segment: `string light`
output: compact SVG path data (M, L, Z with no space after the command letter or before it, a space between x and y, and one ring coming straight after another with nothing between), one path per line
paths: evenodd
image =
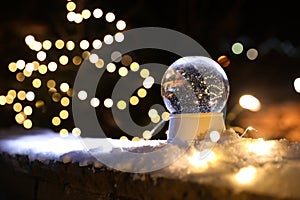
M43 41L42 45L44 50L47 50L51 49L52 45L51 41L47 40L46 40L44 41Z
M102 43L99 39L95 39L92 44L93 48L96 49L100 49L102 45Z
M100 104L100 102L98 98L95 97L90 100L90 105L93 107L98 107Z
M124 39L124 34L119 32L120 33L116 33L114 36L116 42L122 42Z
M103 14L103 11L101 9L97 8L93 11L93 16L98 19L99 18L101 18Z
M54 62L50 62L48 65L48 70L52 72L56 71L57 69L57 64Z
M248 50L246 54L246 55L249 60L255 60L258 56L258 51L256 49L252 48Z
M58 49L62 49L64 46L64 41L60 39L56 41L55 44L56 48Z
M300 78L296 78L294 81L294 88L297 93L300 93Z
M243 48L244 48L242 44L238 42L236 44L235 42L232 46L232 52L235 54L241 54L243 52Z
M135 72L139 70L139 64L136 62L132 62L134 63L131 63L130 67L131 71L134 71Z
M251 95L244 95L240 97L239 102L240 106L245 109L247 109L251 111L256 112L260 110L261 106L261 104L259 100L255 97Z
M138 97L134 96L130 97L130 100L129 101L131 105L136 105L140 102L139 101Z
M30 119L26 119L23 123L24 128L28 129L32 128L32 121Z
M117 102L117 108L121 110L124 110L126 107L127 106L125 101L123 100L121 100Z
M63 119L67 119L69 116L69 114L67 110L61 110L59 114L60 118Z
M115 16L112 12L108 12L105 17L106 21L109 22L113 22L115 20Z
M109 98L108 98L104 100L104 106L107 108L111 108L113 105L113 100Z
M72 51L75 47L75 43L72 41L67 41L66 46L67 50Z
M44 61L46 58L46 53L43 51L41 51L37 53L37 59L40 61Z
M121 31L125 29L126 28L126 24L123 20L119 20L116 24L117 29Z
M61 91L63 92L67 92L69 89L69 84L67 83L61 83L60 88Z
M90 18L91 14L91 13L88 9L84 9L81 14L83 18L84 19L86 19Z
M80 43L80 48L83 50L85 50L89 48L89 42L86 40L82 40Z
M108 45L112 44L113 42L113 36L112 36L108 34L109 35L105 35L104 39L104 43Z
M238 183L243 184L247 184L251 183L254 179L257 172L256 168L252 166L248 166L248 167L241 168L237 174L235 175L235 179Z
M82 90L78 92L78 98L81 100L85 100L87 97L87 92L83 90Z

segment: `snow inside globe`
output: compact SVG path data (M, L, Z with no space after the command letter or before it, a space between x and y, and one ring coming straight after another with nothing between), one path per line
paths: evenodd
M161 92L165 105L171 114L200 113L221 112L226 105L229 93L229 84L227 76L221 66L216 62L210 58L202 56L190 56L186 57L183 57L174 62L166 71L162 79Z

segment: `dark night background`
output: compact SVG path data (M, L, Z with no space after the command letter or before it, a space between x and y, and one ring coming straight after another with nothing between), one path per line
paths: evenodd
M225 69L230 82L231 92L228 104L228 109L234 106L242 94L247 93L253 94L260 99L263 105L292 101L299 102L300 96L294 91L293 84L295 78L300 77L300 65L299 22L300 16L297 1L260 1L256 0L248 1L227 1L193 0L187 1L181 0L167 1L147 0L132 0L122 1L112 0L108 1L90 0L76 1L79 10L83 8L88 8L92 9L99 6L104 12L113 11L117 18L126 20L127 25L126 29L148 26L152 26L170 28L181 32L191 37L200 43L211 55L214 60L223 55L227 55L232 63ZM24 41L24 37L29 34L35 35L39 40L60 38L78 40L85 38L90 38L107 33L114 33L112 26L106 24L101 20L96 22L91 19L86 23L82 23L78 25L70 24L66 18L65 0L26 0L3 1L0 10L0 94L6 94L7 90L12 88L21 89L26 89L26 85L19 83L15 80L15 74L10 72L7 68L8 64L19 59L35 60L35 55L29 50ZM14 113L9 106L0 106L0 125L4 127L14 125ZM231 50L231 45L236 42L241 42L244 46L244 52L239 55L234 55ZM259 54L257 59L252 61L247 58L245 52L250 48L256 48ZM140 63L151 61L151 57L141 53L136 53L132 57ZM71 80L77 71L70 69L55 76ZM158 58L152 58L166 64L171 64L174 60L163 54ZM44 114L37 111L36 117L40 120L36 125L47 126ZM159 87L148 100L160 102Z

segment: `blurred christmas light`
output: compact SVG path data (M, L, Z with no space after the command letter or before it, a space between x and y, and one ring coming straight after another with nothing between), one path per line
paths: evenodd
M91 13L88 9L84 9L81 14L83 19L87 19L90 18L91 14Z
M124 34L119 32L120 33L116 33L114 37L116 42L122 42L124 39Z
M131 105L136 105L140 102L139 101L138 97L134 96L130 97L130 100L129 101Z
M113 42L113 36L112 36L108 34L109 35L105 35L104 38L104 43L108 45L112 44Z
M46 54L44 51L41 51L37 53L37 59L40 61L44 61L45 60L47 55Z
M58 39L55 43L55 47L58 49L62 49L64 46L64 41L60 39Z
M59 132L60 136L63 137L67 137L68 135L69 134L67 129L61 129Z
M229 58L225 55L223 55L221 56L217 59L217 61L222 67L228 67L230 63L230 62Z
M30 115L34 112L33 111L32 107L28 106L25 106L23 111L25 115L29 116Z
M61 55L63 56L60 56L59 60L60 64L65 65L67 64L69 60L67 56L65 55Z
M251 183L254 179L257 171L255 167L251 166L249 166L247 167L241 168L237 174L235 175L235 179L238 183L242 184L246 184Z
M248 59L251 60L255 60L258 56L258 51L256 49L252 48L248 50L246 54Z
M67 107L70 103L70 101L68 97L63 97L61 100L61 105L65 107Z
M121 31L125 29L126 28L126 24L123 20L119 20L116 24L117 29Z
M24 128L28 129L32 128L32 121L30 119L26 119L23 123Z
M149 70L147 69L142 69L140 72L140 76L143 78L147 78L150 74Z
M69 84L67 83L61 83L60 88L61 91L63 92L67 92L69 89Z
M109 98L108 98L104 100L104 106L107 108L111 108L113 105L113 100Z
M140 98L142 98L146 97L147 93L147 92L144 88L140 88L137 93Z
M80 136L81 132L82 131L78 128L76 127L72 129L72 134L77 137Z
M134 71L135 72L139 70L139 64L136 62L132 62L130 66L131 71ZM149 75L149 74L148 73L148 75Z
M113 22L115 20L115 16L114 13L110 12L108 12L105 17L106 21L109 22Z
M98 107L100 104L100 102L98 98L95 97L91 99L90 102L91 106L94 107Z
M103 14L102 10L98 8L96 8L93 12L93 16L96 18L101 18L101 17Z
M85 100L87 97L87 92L83 90L82 90L78 92L78 95L77 95L80 100Z
M240 97L239 102L240 106L245 109L247 109L254 112L259 111L261 107L261 104L259 100L255 97L251 95L244 95Z
M66 46L67 50L72 51L75 47L75 43L72 41L67 41Z
M52 72L56 71L57 69L57 64L54 62L50 62L48 65L48 70Z
M100 49L102 45L102 43L99 39L95 39L92 44L93 48L96 49Z
M45 42L44 40L42 44L43 48L43 49L48 50L52 47L52 45L51 41L47 40L45 40Z
M111 63L107 64L107 67L106 68L108 72L113 73L116 69L116 68L115 64Z
M121 110L124 110L126 107L127 106L125 101L121 100L117 102L117 108Z
M120 62L122 58L122 54L118 51L114 51L113 53L112 51L111 58L113 62Z
M118 70L119 75L123 77L127 75L128 73L128 71L126 67L123 67L119 68L119 72Z
M70 11L70 12L75 10L76 6L77 5L73 2L71 1L67 3L66 6L67 10Z
M89 48L89 42L86 40L82 40L80 43L80 48L83 50L85 50Z
M296 78L294 81L294 88L297 93L300 93L300 78Z
M242 44L238 42L236 44L235 42L232 46L232 52L235 54L241 54L243 52L243 48L244 48Z
M61 110L59 114L60 118L63 119L67 119L69 116L69 114L67 110Z

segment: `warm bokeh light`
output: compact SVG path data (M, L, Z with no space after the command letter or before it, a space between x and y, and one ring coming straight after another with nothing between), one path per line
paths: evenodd
M74 2L70 1L66 4L66 6L67 10L70 11L74 11L76 8L76 4Z
M61 91L63 92L67 92L69 89L70 88L68 83L61 83L60 88Z
M139 70L139 64L136 62L132 62L130 65L131 72L132 71L134 71L135 72Z
M56 86L56 82L55 81L51 79L52 80L48 80L47 82L47 86L50 90L50 88L54 88Z
M115 34L114 37L116 42L122 42L124 39L124 34L120 32L119 32Z
M25 106L23 111L25 115L29 116L30 115L33 113L33 110L31 106Z
M69 134L67 129L61 129L59 132L60 136L63 137L67 137L68 135Z
M102 43L99 39L95 39L92 44L93 48L96 49L100 49L102 47Z
M220 133L217 131L211 131L209 135L211 141L213 142L217 142L220 138Z
M40 100L38 100L37 102L36 100L35 106L36 108L40 108L44 106L45 105L44 101Z
M140 102L139 101L138 97L134 96L130 97L130 100L129 101L131 105L136 105Z
M67 56L65 55L61 55L63 56L60 56L59 60L60 64L65 65L67 64L69 60Z
M103 14L103 12L100 8L96 8L93 12L93 16L96 18L101 18Z
M150 118L154 118L159 115L158 114L158 113L156 109L151 109L148 111L148 115Z
M103 59L98 59L98 60L95 64L96 67L98 68L102 68L104 66L104 62Z
M19 70L23 70L25 68L25 64L26 64L24 60L19 60L16 62L16 66Z
M130 55L124 55L121 60L121 62L124 66L128 66L132 63L132 59Z
M56 126L60 125L61 121L59 117L53 117L52 119L52 123L55 127Z
M113 100L109 98L108 98L104 100L104 106L107 108L111 108L113 105Z
M37 59L40 61L44 61L45 60L47 56L45 52L43 51L39 51L37 54Z
M54 62L50 62L48 65L48 67L49 71L53 72L57 70L57 64Z
M120 140L127 141L128 141L128 138L126 136L122 136L121 135Z
M81 130L78 128L76 127L72 129L72 133L75 137L79 137L81 134Z
M116 24L117 29L121 31L125 29L126 28L126 24L125 21L121 20L119 20Z
M90 18L91 14L91 13L88 9L84 9L81 14L83 19L87 19Z
M151 76L147 77L143 82L143 86L147 89L151 88L154 83L154 78Z
M28 129L32 128L32 121L30 119L26 119L23 123L24 128Z
M57 49L62 49L64 46L64 41L60 39L58 39L57 41L56 39L55 45Z
M46 65L43 64L38 67L38 72L41 74L46 74L48 69Z
M100 100L97 98L95 97L90 100L90 105L93 107L98 107L100 104Z
M195 150L194 151L190 157L189 156L189 161L194 167L199 168L207 168L209 163L216 161L216 156L214 152L210 150L206 149L200 152Z
M146 97L147 93L147 92L144 88L140 88L137 92L137 95L141 98L142 98Z
M15 103L13 106L13 110L16 112L21 112L22 108L22 107L21 103Z
M114 13L110 12L108 12L105 16L106 21L109 22L113 22L115 20L115 16Z
M26 99L29 101L33 101L35 99L35 95L34 92L30 91L29 90L26 94Z
M112 44L113 42L113 36L108 34L109 35L105 35L104 38L104 43L108 45Z
M132 140L133 142L137 142L141 140L140 139L139 137L133 137Z
M252 166L248 166L248 167L241 168L237 174L235 175L235 179L238 183L243 184L247 184L251 183L254 179L257 171L256 168Z
M89 56L89 60L90 62L96 64L94 63L98 63L96 62L100 59L99 58L97 54L92 54Z
M294 88L297 93L300 93L300 78L296 78L294 81Z
M18 124L23 124L24 120L25 121L27 117L23 112L21 112L17 114L16 113L15 120Z
M17 94L18 99L21 100L25 100L26 96L26 92L22 90L20 90Z
M20 72L16 74L16 80L20 82L23 82L25 79L25 77L23 73L21 72Z
M67 50L72 51L75 47L75 43L72 41L67 41L66 46Z
M82 54L82 58L84 59L88 59L90 55L90 52L88 51L84 51Z
M69 116L69 114L67 110L61 110L59 114L60 118L63 119L67 119Z
M228 57L225 55L223 55L221 56L217 59L217 61L222 67L228 67L230 65L230 61Z
M265 141L264 139L260 138L256 140L258 141L254 141L246 145L248 150L249 151L255 153L259 155L267 155L271 154L271 152L275 145L275 141Z
M68 97L63 97L61 100L61 105L65 107L69 105L70 101Z
M161 116L164 121L169 121L170 117L170 113L168 112L163 112Z
M8 69L11 71L9 72L14 72L18 69L16 63L15 62L12 62L8 65Z
M80 100L85 100L87 97L87 92L83 90L82 90L78 92L78 95L77 95Z
M149 70L147 69L142 69L140 72L140 76L143 78L147 78L150 74Z
M55 92L52 94L52 100L55 102L59 102L61 98L61 95L59 93Z
M41 80L37 78L33 80L32 83L33 87L38 88L40 88L42 84Z
M74 56L72 60L73 64L78 65L80 65L82 61L81 57L79 56Z
M236 44L235 42L232 46L232 52L235 54L241 54L243 52L243 48L244 48L242 44L238 42Z
M35 40L34 36L30 35L27 35L25 38L25 43L28 45L30 45L34 43L35 41Z
M240 106L245 109L247 109L251 111L256 112L260 110L261 108L261 104L259 100L255 97L251 95L244 95L240 97L239 102Z
M46 40L44 41L43 41L42 45L44 50L47 50L51 49L52 45L51 41L47 40Z
M89 47L89 42L86 40L82 40L79 45L82 50L87 50Z
M13 96L8 94L5 98L6 98L6 103L8 104L12 104L14 100Z
M126 67L122 67L120 68L119 68L118 72L120 76L124 77L125 76L128 74L128 69Z
M116 69L116 68L115 64L111 63L108 63L106 68L108 72L113 73Z
M127 106L125 101L123 100L121 100L117 102L117 108L121 110L124 110L126 107Z
M7 94L13 96L11 97L16 98L17 93L16 92L14 89L12 89L8 91Z
M252 48L248 50L246 54L248 59L251 60L255 60L258 56L258 51L256 49Z
M154 123L158 123L160 120L160 116L158 115L153 118L151 118L151 121Z
M145 140L150 140L152 136L151 132L149 130L145 130L142 135Z
M6 103L6 97L3 95L1 95L0 98L0 105L5 105Z

